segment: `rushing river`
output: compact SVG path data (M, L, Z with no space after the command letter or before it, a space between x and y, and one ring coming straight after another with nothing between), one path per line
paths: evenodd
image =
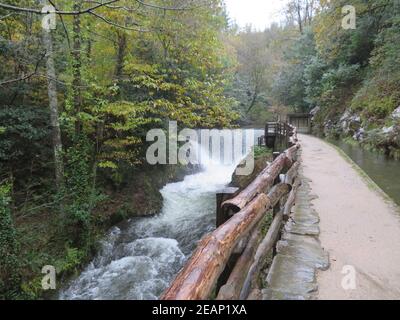
M164 201L162 212L155 217L131 219L124 224L113 228L102 242L101 251L77 279L73 280L66 289L62 290L60 294L60 299L157 299L167 287L192 253L201 237L215 228L215 193L229 184L235 168L242 158L247 154L254 143L244 147L241 155L229 165L224 165L210 158L206 150L199 150L202 154L201 158L202 172L185 177L184 181L166 185L161 191ZM262 134L262 130L255 130L255 140ZM196 148L201 149L198 144Z
M352 160L366 172L377 185L399 205L400 205L400 161L388 157L383 154L366 150L359 146L351 144L339 140L329 141L342 149Z

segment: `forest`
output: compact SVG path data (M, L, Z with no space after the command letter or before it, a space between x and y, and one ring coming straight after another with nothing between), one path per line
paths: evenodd
M190 169L171 166L153 167L146 163L146 134L152 127L167 130L169 121L177 121L180 128L233 128L257 126L291 112L313 113L314 133L326 137L339 137L400 159L400 0L289 0L280 23L274 23L265 30L256 30L250 25L242 29L229 17L223 0L48 0L0 0L0 175L0 299L38 299L47 297L41 286L42 266L56 265L58 279L64 281L81 270L98 249L98 242L110 227L132 216L156 214L159 210L162 200L158 190L166 183L178 179ZM351 19L352 10L342 11L348 5L352 6L356 18L354 27L343 28L343 20Z

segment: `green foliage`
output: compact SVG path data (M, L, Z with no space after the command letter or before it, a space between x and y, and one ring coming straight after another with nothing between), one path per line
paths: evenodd
M19 188L19 184L29 173L29 169L31 172L47 167L50 150L49 139L48 113L39 107L17 106L4 106L0 108L0 125L1 129L0 150L0 168L3 174L12 171L16 175L18 179L16 188ZM31 165L24 170L27 163Z
M79 269L87 256L87 254L84 250L80 250L76 248L65 247L67 248L62 248L57 259L53 257L48 257L41 262L37 268L34 268L37 272L38 275L29 280L22 282L21 286L21 290L17 292L13 298L15 299L34 300L42 298L45 293L42 287L42 283L43 275L40 271L42 266L51 261L51 265L54 265L59 280L64 275L68 276L76 274ZM33 256L32 259L36 259Z
M254 149L254 156L256 159L262 157L264 157L268 155L272 155L272 150L265 147L255 146Z
M236 63L234 64L236 71L232 81L227 84L225 92L238 102L232 105L239 114L241 123L246 124L254 123L261 124L268 120L272 120L273 106L273 98L271 92L274 86L274 76L276 72L276 66L281 63L281 59L280 54L282 50L280 46L281 42L276 39L284 36L284 31L274 26L262 32L253 30L250 26L239 32L233 28L230 33L226 34L225 44L228 49L233 52L236 57Z
M65 273L69 274L74 273L77 271L77 267L79 267L84 260L85 256L86 258L86 253L76 248L71 248L67 247L65 253L65 257L56 261L55 263L55 267L57 271L58 274Z
M309 103L310 97L306 95L307 90L310 86L309 79L305 78L307 74L310 74L309 67L310 60L315 62L315 49L314 36L311 30L307 30L303 35L293 42L292 46L285 52L287 63L278 73L272 90L274 97L279 103L290 107L299 112L307 112L313 105ZM313 72L311 75L314 76Z
M357 27L353 30L345 30L341 25L343 16L341 10L343 6L348 4L345 0L321 1L321 9L316 15L310 29L299 35L290 45L286 53L285 62L280 69L273 91L275 99L280 103L299 111L307 111L317 106L321 108L315 119L315 128L322 128L330 120L334 122L338 120L345 110L351 108L361 115L364 127L370 127L375 123L382 125L400 103L400 90L398 84L400 80L400 50L399 5L390 1L382 0L372 2L356 0L351 3L356 8L357 18ZM337 130L333 125L332 130Z
M66 153L67 163L65 174L65 193L63 196L64 200L66 221L63 222L67 227L67 234L70 234L69 238L72 245L79 245L87 249L91 242L91 216L92 210L96 205L98 201L101 201L102 197L97 191L94 184L94 172L91 163L92 148L88 140L83 136L75 136L74 146L68 149Z
M262 235L266 236L270 228L273 221L273 213L272 211L268 211L264 218L262 222L261 229Z
M233 78L235 60L221 41L221 37L227 29L226 15L220 0L207 0L207 5L197 6L191 10L164 10L151 6L135 4L128 0L120 0L117 6L106 6L96 9L98 16L84 13L77 18L69 15L63 16L63 27L59 26L51 35L54 52L44 56L41 21L41 15L8 15L9 11L1 8L0 35L0 105L0 179L11 176L14 181L12 200L22 234L12 236L23 241L24 250L21 254L23 282L21 294L34 299L42 294L37 275L42 265L56 263L62 272L72 270L81 264L90 253L99 227L96 223L100 220L111 220L106 211L98 213L95 209L105 198L102 194L126 186L127 177L141 170L144 164L147 145L145 138L148 131L154 128L165 129L169 120L175 120L182 126L193 128L205 127L210 128L234 126L238 116L232 107L236 102L226 95L225 89ZM54 59L59 118L51 120L58 122L54 129L50 124L49 98L46 60L50 57ZM155 0L153 4L169 7L193 6L192 0L172 1ZM56 5L61 12L74 10L74 2L59 0ZM55 152L56 130L60 123L62 152ZM37 8L38 2L28 0L19 6ZM64 175L55 183L55 169ZM56 164L64 164L55 166L54 159L57 154L63 154ZM150 32L134 32L138 26ZM1 280L12 278L5 276L2 269ZM54 244L58 251L54 252L50 244ZM11 213L2 207L1 212ZM40 223L40 219L47 219L45 223ZM48 228L49 232L44 232L41 228ZM6 81L21 78L21 81ZM20 274L15 269L12 275ZM81 7L91 6L88 2Z
M64 186L55 192L54 157L48 98L46 73L41 40L41 15L14 14L0 20L0 82L32 75L27 79L0 85L0 179L12 177L13 185L12 200L8 183L0 187L0 257L1 261L0 286L6 288L9 296L18 296L20 274L25 275L21 291L26 297L36 298L41 295L37 272L48 261L56 263L61 273L74 272L89 256L97 226L97 220L107 220L109 216L95 217L96 208L104 199L103 193L123 189L144 167L147 144L145 140L147 131L154 128L166 129L169 120L175 120L181 126L193 128L218 128L235 126L239 120L243 123L261 123L287 111L307 112L318 105L322 111L315 117L316 127L323 127L326 122L338 117L349 107L361 114L364 127L372 130L366 137L366 143L391 150L399 144L397 130L388 137L380 133L379 126L395 124L390 115L400 103L400 14L398 1L382 0L371 1L357 0L351 1L357 11L357 30L344 30L340 25L343 5L348 5L348 0L319 1L320 9L313 17L306 17L300 33L293 0L289 4L288 23L282 26L274 25L262 32L229 28L225 9L220 0L208 0L206 5L189 10L164 10L138 4L132 8L132 1L120 0L117 6L112 5L96 9L98 15L80 14L80 23L72 16L63 17L63 27L52 32L56 73L59 118L63 148ZM135 205L125 199L118 200L126 203L115 216L116 220L125 218ZM12 219L11 203L23 231L29 230L28 235L16 233ZM23 272L19 272L16 252L20 241L24 246L22 264ZM146 196L151 182L142 181L143 198L158 204L161 200ZM73 10L72 1L60 0L56 3L60 10ZM51 235L32 236L34 227L51 229ZM175 6L176 1L154 0L154 5ZM259 161L269 151L255 147L255 154ZM28 0L22 6L37 7L37 2ZM40 219L51 215L51 223L38 223ZM178 1L181 6L193 4L190 0ZM50 247L54 241L59 252L54 253ZM143 28L150 32L135 32L135 28ZM2 18L9 10L0 9ZM333 126L332 132L338 132L338 126Z
M40 296L43 292L42 283L41 284L42 276L39 276L27 282L22 283L21 286L21 291L16 298L20 299L29 300L34 300L40 298Z
M0 185L0 298L5 299L9 299L14 296L18 287L20 280L18 271L19 269L19 263L17 255L18 249L17 234L13 222L10 205L11 197L10 199L11 184L6 182Z
M365 119L376 118L383 119L390 115L393 111L400 103L400 90L399 86L400 78L400 21L399 16L393 16L388 22L390 27L382 29L377 36L375 41L375 45L370 62L370 71L362 86L356 94L353 100L352 105L353 109L361 110Z

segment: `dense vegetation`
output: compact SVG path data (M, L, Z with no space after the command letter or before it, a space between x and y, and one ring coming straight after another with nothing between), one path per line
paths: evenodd
M322 1L316 7L316 1L306 1L297 0L291 1L292 9L299 9L298 19L294 23L294 27L303 26L284 53L285 63L276 74L274 84L272 89L277 102L303 112L313 111L316 133L337 137L342 136L354 138L366 146L382 150L391 155L400 157L400 108L400 73L400 2L391 0L378 0L374 1L360 0L346 1L342 0ZM342 9L346 4L355 7L356 21L355 29L343 28L342 23L344 16ZM315 8L311 14L305 14L304 8Z
M236 48L239 67L229 92L239 103L238 109L244 121L260 121L286 113L290 110L294 112L312 112L314 116L314 129L316 134L333 137L347 137L357 140L366 146L381 150L400 159L400 75L400 5L399 1L387 0L370 1L366 0L334 0L330 1L302 0L290 0L287 7L285 23L280 26L274 25L262 32L256 32L250 27L227 38L228 44ZM342 9L349 5L355 9L355 28L344 28L342 22L348 23L349 11Z
M49 32L42 28L41 6L37 0L0 1L0 154L0 298L41 298L41 268L45 265L56 265L59 281L81 268L95 251L96 241L110 225L139 213L157 213L162 201L157 189L177 175L178 168L168 166L153 168L145 164L146 134L150 128L166 129L170 120L177 121L180 127L201 128L219 128L262 123L290 111L313 112L316 132L331 136L350 136L366 145L400 156L400 110L395 111L400 104L400 3L392 0L289 0L284 23L271 25L266 31L256 31L250 26L242 30L229 20L221 0L194 0L112 1L50 0L57 12L57 28ZM355 6L357 21L355 30L342 28L343 5Z
M151 128L166 128L170 119L186 127L230 127L238 117L230 107L233 101L224 94L225 84L230 80L235 63L234 57L229 56L221 40L228 27L223 5L217 0L195 1L153 1L151 5L137 1L109 1L93 10L87 10L98 5L97 1L51 1L57 11L63 11L57 18L57 28L49 33L41 27L43 16L35 11L42 8L33 0L3 2L15 8L0 7L0 136L0 220L1 228L0 249L1 269L0 298L36 298L40 293L41 268L45 265L56 265L60 279L74 270L90 256L97 236L105 228L130 214L140 201L144 203L140 210L155 213L149 206L160 201L153 193L175 174L168 168L158 168L157 178L146 176L146 132ZM136 197L129 195L134 188L143 192Z

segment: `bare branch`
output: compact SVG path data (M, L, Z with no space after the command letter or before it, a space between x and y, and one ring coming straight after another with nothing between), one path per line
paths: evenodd
M111 0L103 2L98 2L92 1L97 4L91 7L77 11L67 11L55 10L55 13L59 15L72 15L89 14L93 13L93 11L102 7L106 7L122 0ZM159 6L154 4L150 4L140 0L134 0L140 5L156 9L166 10L171 11L175 11L192 10L204 6L205 4L200 5L191 7L167 7ZM48 14L51 12L42 12L42 10L38 9L29 8L21 7L16 6L2 3L0 3L0 8L20 12L25 12L37 14Z
M197 5L198 6L176 7L168 7L160 6L153 4L147 3L141 0L134 0L141 5L152 8L157 9L171 11L179 11L192 10L205 6L205 4Z
M18 82L27 80L37 74L38 69L41 62L45 56L47 54L43 53L40 58L36 63L34 71L30 73L19 78L0 82L0 86L5 86Z
M0 17L0 20L2 20L14 15L18 13L12 12L14 13L10 13L4 16Z
M150 30L146 29L142 29L131 27L121 25L114 22L106 18L105 17L94 12L88 12L92 15L98 18L104 22L110 25L127 30L141 32L150 32ZM136 24L134 24L138 26L140 25Z
M121 1L119 0L108 0L110 1L103 2L86 9L81 10L77 11L64 11L56 10L55 13L59 15L77 15L89 13L92 11L110 4L112 4ZM42 12L42 10L29 8L19 7L11 5L0 3L0 8L3 8L8 10L38 14L48 14L51 12Z
M71 50L70 38L69 37L68 31L64 22L64 20L61 14L60 17L59 15L64 31L64 32L66 36L69 49ZM57 8L55 4L52 0L48 0L51 5L57 10Z

